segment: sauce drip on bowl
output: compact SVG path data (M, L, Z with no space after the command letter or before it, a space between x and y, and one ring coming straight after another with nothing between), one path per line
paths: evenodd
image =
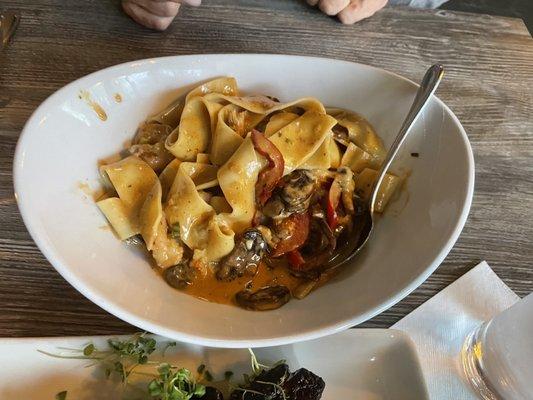
M107 114L101 105L91 99L90 94L89 92L82 90L80 93L79 98L85 101L93 110L102 121L106 121L108 117L107 118Z

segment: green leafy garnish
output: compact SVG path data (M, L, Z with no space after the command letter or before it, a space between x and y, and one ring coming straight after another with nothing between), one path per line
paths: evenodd
M178 369L168 364L164 363L159 366L158 371L159 376L150 382L148 386L148 393L153 399L162 400L188 400L195 396L202 397L205 393L205 386L198 384L192 379L191 372L184 368Z
M144 364L148 361L148 356L156 350L156 341L152 338L146 338L144 334L136 334L131 339L124 341L111 339L107 342L116 355L122 358L128 358L139 364Z
M175 341L173 342L168 342L163 349L162 352L163 357L164 357L166 352L168 348L173 347L174 347L178 344Z
M171 365L167 363L159 363L148 360L152 353L156 350L157 344L155 339L146 336L146 333L139 333L126 340L108 339L109 350L99 350L93 343L86 345L82 350L64 349L74 352L66 354L54 354L39 350L42 353L54 357L72 359L90 360L94 363L88 366L97 365L102 368L107 379L115 375L127 386L128 380L134 373L140 376L149 376L151 380L147 384L147 394L151 400L188 400L195 396L202 397L205 393L205 386L197 383L189 370ZM56 400L66 400L67 392L63 391L54 396ZM176 342L167 342L163 352L170 347L177 346ZM134 370L140 366L145 366L142 372ZM203 363L198 369L200 373L200 367L210 376L209 372L205 370Z

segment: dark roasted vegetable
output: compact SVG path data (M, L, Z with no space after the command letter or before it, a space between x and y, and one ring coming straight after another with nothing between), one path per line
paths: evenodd
M287 287L280 285L273 286L268 286L253 292L249 290L244 290L237 293L235 298L238 305L249 310L264 311L277 309L287 303L291 297L290 291Z
M253 277L257 271L259 263L264 255L268 250L268 246L260 231L256 229L249 229L242 234L240 238L237 239L234 247L230 254L220 261L216 275L217 279L226 281L230 281L245 274L248 274Z
M318 376L307 370L302 368L291 374L288 365L283 363L273 368L263 371L254 378L246 385L233 391L229 400L319 400L322 396L325 385L324 381Z
M319 400L322 396L325 386L323 379L305 368L301 368L293 373L286 381L283 386L287 399L294 400Z
M246 385L236 390L231 393L230 400L263 400L267 399L276 400L280 400L284 399L281 385L287 380L290 375L290 371L288 365L283 363L267 370L264 370L260 373Z
M290 371L289 367L286 363L282 363L271 368L264 370L256 377L254 381L266 382L271 383L280 384L286 381L286 380L290 375Z
M189 264L185 262L168 268L164 272L164 278L167 283L171 286L177 289L184 289L193 282L194 276L194 272L193 268L188 265Z

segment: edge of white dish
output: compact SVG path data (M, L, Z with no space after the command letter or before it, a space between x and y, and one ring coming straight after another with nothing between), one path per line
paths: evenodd
M36 231L32 225L28 223L29 219L27 208L24 199L20 198L20 182L18 177L23 165L23 154L26 131L29 121L54 99L60 97L81 79L95 76L113 68L135 64L151 63L168 59L182 58L229 57L233 56L246 57L266 56L271 57L289 57L309 59L324 59L324 57L312 57L292 55L266 54L251 54L219 54L176 56L153 58L119 64L94 72L66 85L51 95L32 113L20 135L15 151L13 171L15 195L20 212L27 229L40 250L55 268L73 287L98 306L130 324L160 335L189 343L215 347L237 348L252 347L265 347L282 345L315 339L341 331L366 321L393 306L421 285L440 265L455 244L466 222L470 209L473 197L475 173L473 152L466 133L459 120L446 104L434 95L435 100L448 112L458 127L467 150L469 174L465 205L449 239L432 264L410 284L372 310L352 318L347 318L328 327L310 330L277 338L272 338L249 340L219 340L210 338L200 337L169 329L133 314L107 300L100 297L87 288L83 281L77 279L54 253L47 242ZM354 65L362 65L366 68L374 69L393 76L417 87L419 85L408 79L383 69L363 64L334 59L336 62Z

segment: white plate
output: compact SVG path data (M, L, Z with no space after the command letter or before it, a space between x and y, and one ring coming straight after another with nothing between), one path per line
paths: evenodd
M412 172L402 197L393 204L376 228L375 234L364 252L334 280L302 301L295 300L278 310L263 313L246 311L235 307L204 302L168 287L150 267L143 255L117 240L111 231L100 228L108 225L90 197L80 190L80 183L95 189L100 186L96 162L117 152L131 139L139 123L198 82L222 75L235 76L244 91L268 94L287 100L305 96L317 96L324 104L356 110L368 118L389 146L409 108L416 90L415 84L394 74L368 66L329 59L274 55L201 55L142 60L108 68L75 81L54 94L41 105L26 124L17 146L14 167L15 191L21 213L31 235L43 253L65 279L91 300L113 314L145 330L183 341L221 347L253 347L278 345L324 336L363 322L396 303L422 283L438 266L455 243L466 220L473 193L474 167L471 149L465 132L452 112L437 98L432 98L403 148L395 169ZM103 122L78 94L86 90L92 99L105 109L108 119ZM122 103L114 100L116 92L123 97ZM410 157L411 152L420 153L418 158Z
M402 332L393 330L363 329L347 331L322 339L279 347L273 347L254 350L259 360L264 363L272 363L282 359L286 359L293 371L304 366L323 378L327 385L322 400L354 399L375 400L424 400L428 398L418 359L411 340ZM68 399L85 400L98 400L117 399L117 386L101 378L94 368L84 368L88 361L58 359L41 354L37 350L59 354L58 346L79 349L92 342L99 348L104 348L107 337L83 337L76 338L0 339L0 365L4 366L0 379L0 399L5 400L51 400L59 391L68 390ZM250 359L247 350L205 348L195 345L179 344L176 348L167 349L164 360L178 366L184 366L195 372L198 365L203 363L216 379L222 379L225 371L233 370L236 384L244 372L249 372ZM168 339L157 338L159 343L164 343Z

